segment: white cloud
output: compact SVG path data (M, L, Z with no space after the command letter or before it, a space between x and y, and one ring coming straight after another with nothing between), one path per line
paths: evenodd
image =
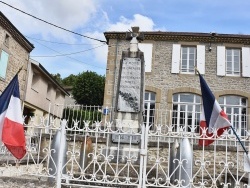
M139 14L135 14L131 20L126 18L122 16L120 18L120 22L118 22L114 24L109 24L107 30L108 31L128 31L129 28L130 30L132 26L138 26L140 27L140 31L153 31L154 29L154 23L152 19L148 17Z
M42 19L52 23L70 30L75 30L82 27L86 27L85 25L96 11L96 0L76 0L72 1L66 0L44 0L40 1L28 0L23 1L15 0L4 0L6 3L18 8L23 11ZM58 39L62 39L65 41L73 40L73 35L49 25L13 9L8 6L1 4L0 9L17 28L23 33L27 35L31 35L36 34L42 35L45 39L52 36Z
M133 26L138 26L140 27L140 31L151 31L155 30L154 27L155 24L151 18L139 14L135 14L133 17L133 19L129 19L123 16L121 16L119 22L115 23L110 23L108 18L107 15L108 14L104 14L106 17L106 22L102 22L106 24L104 24L104 30L107 31L121 31L125 32L129 30ZM107 56L108 48L107 46L103 46L105 47L98 48L94 50L95 57L98 62L100 62L100 64L106 64L107 60ZM93 33L84 33L88 36L92 36L91 37L100 39L104 39L104 36L102 32L99 32L97 31ZM96 42L92 41L90 42L92 42L96 44Z
M96 0L76 0L72 1L68 0L43 0L39 1L29 0L22 1L18 0L2 0L5 2L25 12L47 21L54 24L75 32L83 34L87 36L106 41L103 32L108 31L128 31L133 26L139 26L141 31L153 31L155 25L152 19L146 16L139 14L134 14L132 18L128 18L127 16L121 16L117 22L113 22L109 19L110 13L102 9L102 1ZM6 16L17 28L22 33L27 36L37 38L53 41L57 41L69 43L87 43L92 43L93 48L102 43L92 40L88 40L85 38L77 36L52 26L33 18L3 4L1 4L0 9ZM45 59L40 58L40 63L45 64L49 71L58 71L65 75L71 71L75 72L80 70L81 73L86 68L91 67L76 62L76 65L68 67L66 62L70 62L69 58L59 61L56 57L54 60L49 58ZM107 60L108 45L97 48L82 55L82 57L75 57L84 62L93 63L98 66L105 67ZM64 49L60 46L55 47L48 43L43 46L39 44L35 43L35 48L32 53L36 55L48 55L55 54L56 51L63 53L75 51L81 51L71 46L65 47ZM55 49L54 51L44 50L47 45L50 49Z

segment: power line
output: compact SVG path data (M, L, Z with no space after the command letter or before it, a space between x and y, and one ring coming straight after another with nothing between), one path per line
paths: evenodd
M89 39L98 41L104 43L106 43L106 41L101 40L86 36L87 35L83 35L79 33L77 33L73 31L67 29L60 26L58 26L54 24L39 18L30 14L10 5L2 1L0 1L0 3L2 3L18 11L23 13L36 19L45 23L53 26L68 32L84 37Z
M65 56L72 55L85 52L88 51L101 47L105 45L106 44L101 45L96 47L81 51L64 54L56 55L44 55L30 56L33 57L52 57Z
M24 37L34 40L36 40L46 42L57 44L69 45L73 45L71 46L75 45L79 46L78 45L80 46L81 45L100 45L98 44L89 44L91 43L87 44L81 43L76 44L70 43L65 43L59 42L51 41L40 39L35 38L27 36Z
M87 63L81 61L72 57L66 55L65 57L66 57L75 61L85 64L89 66L95 67L101 69L106 69L103 67L101 67ZM53 51L62 55L63 54L59 52L43 44L41 44L41 43L36 41L37 43ZM103 44L102 46L104 46ZM32 55L31 57L33 57Z

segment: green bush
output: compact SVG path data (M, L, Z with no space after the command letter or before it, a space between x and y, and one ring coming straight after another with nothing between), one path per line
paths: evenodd
M76 131L80 129L83 129L84 125L84 122L89 122L89 125L91 125L97 121L101 121L102 113L96 110L90 110L86 109L84 110L78 109L80 110L76 109L65 108L63 112L63 119L66 119L68 123L67 124L69 129L73 128L72 132L73 131ZM75 128L74 126L74 122L78 122L78 124Z

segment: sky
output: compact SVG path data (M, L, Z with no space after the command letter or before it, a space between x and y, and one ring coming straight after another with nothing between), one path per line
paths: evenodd
M132 26L139 26L141 32L146 31L196 32L208 33L212 32L228 34L250 34L250 14L249 10L250 4L249 0L166 0L0 0L0 10L12 23L35 47L30 54L31 58L37 61L45 67L47 71L53 74L59 73L63 79L71 74L75 75L87 71L93 71L101 75L105 75L106 70L107 54L108 47L106 43L98 41L99 40L105 41L104 32L109 31L130 31ZM98 40L94 40L65 31L40 21L17 10L3 3L6 3L12 6L36 17L79 34L93 38Z

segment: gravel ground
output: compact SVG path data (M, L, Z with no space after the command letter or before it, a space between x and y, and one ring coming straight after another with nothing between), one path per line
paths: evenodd
M48 178L41 177L39 178L35 176L23 176L21 177L0 177L0 188L56 188L56 185L54 184L49 183ZM102 188L106 187L111 188L135 188L135 186L109 186L107 185L105 186L101 184L100 185L96 184L95 185L91 184L87 184L83 185L82 186L78 184L77 186L73 185L62 185L61 188L83 188L84 185L84 188L94 188L98 187Z
M47 180L45 179L40 178L40 179L32 177L13 178L7 177L1 177L0 180L0 188L51 188L56 186L54 185L49 184Z

